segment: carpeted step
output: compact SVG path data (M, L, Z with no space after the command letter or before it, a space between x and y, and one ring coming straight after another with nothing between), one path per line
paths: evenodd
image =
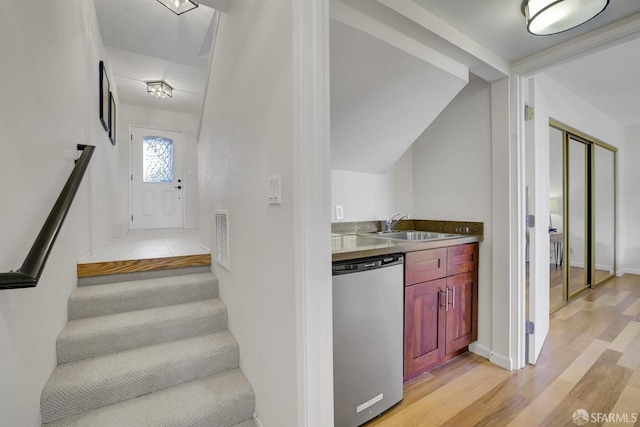
M255 397L251 386L239 368L208 377L193 381L113 405L98 409L50 424L45 424L46 427L112 427L116 426L139 427L161 426L182 427L236 427L252 417L255 405ZM247 424L247 427L255 424Z
M141 348L57 366L42 392L41 405L43 423L48 423L151 393L186 382L216 374L223 371L238 368L239 354L238 344L227 329L209 335L199 336ZM123 418L121 423L112 421L111 425L133 425ZM249 418L247 417L233 420L226 425L231 425ZM159 423L146 425L192 425L190 424L167 424ZM175 397L183 403L189 400L184 397ZM167 409L160 405L153 412ZM155 416L151 412L145 416Z
M205 273L124 282L111 284L80 287L73 291L68 301L68 311L69 321L93 316L99 316L176 304L181 304L206 299L216 298L218 293L218 284L217 279L211 272Z
M226 327L227 311L221 300L216 298L202 301L96 317L81 319L68 322L57 338L57 355L59 364L110 354L143 346L166 342L178 339L211 333Z

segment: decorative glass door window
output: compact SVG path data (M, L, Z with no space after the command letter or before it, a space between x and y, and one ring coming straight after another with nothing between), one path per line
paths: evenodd
M146 183L172 183L174 179L173 148L173 141L170 139L152 136L145 136L143 139L143 181Z

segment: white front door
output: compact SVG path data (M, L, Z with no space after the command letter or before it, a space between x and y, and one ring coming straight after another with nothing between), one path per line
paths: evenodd
M183 199L184 185L182 177L183 151L183 132L159 130L141 127L132 127L131 150L131 199L132 212L131 229L150 228L183 228Z

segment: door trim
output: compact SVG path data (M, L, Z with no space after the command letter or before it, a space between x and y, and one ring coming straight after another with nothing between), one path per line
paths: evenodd
M182 180L184 185L186 182L186 155L187 147L185 136L185 131L144 125L131 124L129 125L128 156L128 160L129 160L127 181L128 183L128 202L129 206L128 213L128 231L133 231L133 183L131 177L133 173L133 148L132 143L133 129L136 128L147 129L161 131L180 133L182 136L182 159L181 159L183 175ZM186 212L186 196L187 192L185 190L182 200L182 224L180 228L185 228Z

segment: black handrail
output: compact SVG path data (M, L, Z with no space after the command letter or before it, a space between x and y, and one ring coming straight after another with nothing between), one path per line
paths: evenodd
M16 271L0 273L0 289L11 289L35 287L38 282L46 264L49 255L79 187L96 146L78 144L77 149L83 151L63 189L21 267Z

